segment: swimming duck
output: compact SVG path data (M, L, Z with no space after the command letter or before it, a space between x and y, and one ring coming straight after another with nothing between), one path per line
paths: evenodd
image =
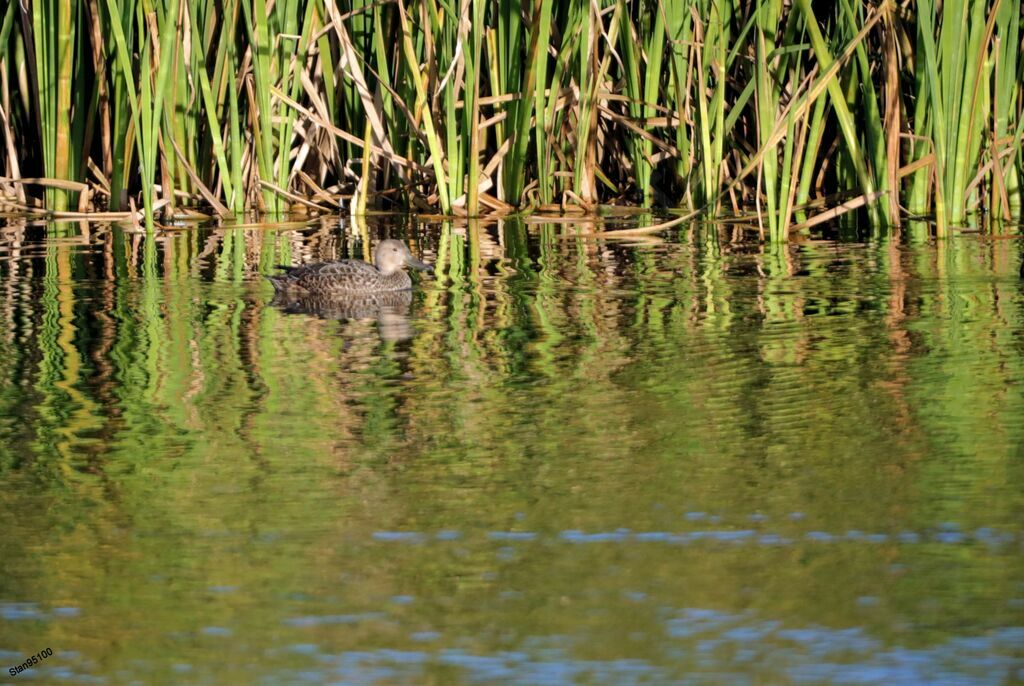
M401 240L390 239L379 242L374 252L374 266L359 260L343 260L331 262L314 263L293 267L281 266L287 274L267 277L274 286L276 291L297 295L341 296L362 293L374 293L409 290L412 285L410 277L404 270L406 266L421 270L431 270L431 266L413 257L407 246Z

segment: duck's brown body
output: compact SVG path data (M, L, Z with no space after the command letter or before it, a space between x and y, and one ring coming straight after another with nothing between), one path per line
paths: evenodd
M397 270L388 274L383 273L375 267L364 262L355 260L344 260L335 262L313 263L296 267L283 267L288 272L281 276L267 277L277 290L294 293L322 295L337 295L386 292L408 290L412 285L411 279L405 271Z
M294 296L347 297L358 294L383 293L407 290L411 288L413 282L404 270L406 266L427 271L430 266L414 258L406 245L400 241L391 239L379 242L374 255L374 266L358 260L313 263L296 267L281 266L287 273L277 276L268 276L276 291Z

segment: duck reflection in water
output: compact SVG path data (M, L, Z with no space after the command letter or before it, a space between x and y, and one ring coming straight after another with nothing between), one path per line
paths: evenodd
M294 267L282 266L286 274L267 277L275 289L274 304L291 313L311 314L328 319L377 319L381 336L386 340L404 340L411 336L409 317L412 281L405 271L406 267L427 271L431 266L415 258L403 241L388 239L380 242L375 249L373 266L357 259L315 263Z
M279 290L270 304L289 314L310 315L329 320L376 320L381 340L394 342L407 340L412 337L412 328L410 318L412 295L411 290L378 293L353 293L347 296L331 295L295 295Z

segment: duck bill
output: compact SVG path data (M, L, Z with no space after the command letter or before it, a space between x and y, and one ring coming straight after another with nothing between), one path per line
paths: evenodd
M422 271L429 271L433 270L433 265L423 262L411 256L406 258L406 265L414 269Z

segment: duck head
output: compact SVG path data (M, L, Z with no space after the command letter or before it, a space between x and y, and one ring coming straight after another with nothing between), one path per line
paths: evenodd
M380 272L386 275L402 269L406 266L423 271L431 270L432 266L415 258L404 242L394 239L390 239L379 242L374 253L374 264Z

